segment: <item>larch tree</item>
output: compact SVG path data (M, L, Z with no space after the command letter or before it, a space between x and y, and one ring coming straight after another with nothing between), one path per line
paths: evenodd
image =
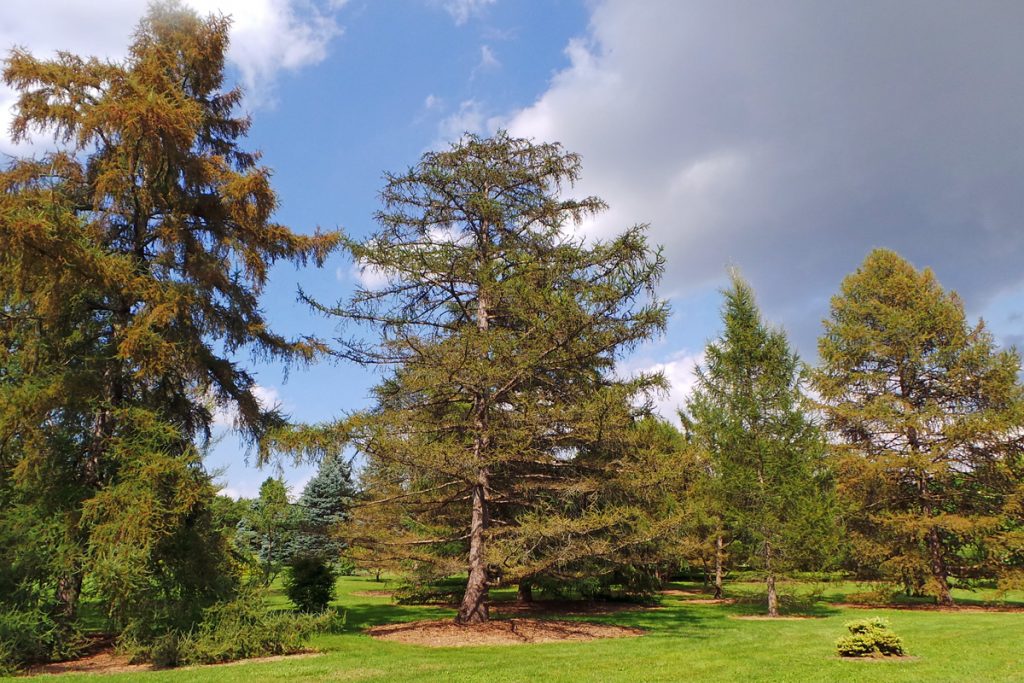
M501 133L489 139L468 135L445 151L428 153L408 172L387 176L378 231L363 241L347 240L346 247L362 269L380 283L359 289L348 302L316 308L343 321L367 324L377 337L339 339L338 356L388 371L376 390L376 406L348 417L344 432L368 460L367 472L373 499L357 506L353 528L362 530L362 540L404 555L406 568L435 567L436 575L469 572L456 620L466 625L488 620L487 593L492 582L529 576L518 518L547 504L554 516L544 520L550 535L593 540L592 553L612 552L616 543L607 536L630 522L630 512L608 506L588 506L603 473L582 454L597 452L631 424L645 393L664 385L660 375L619 376L613 371L620 354L664 330L668 307L652 293L664 267L660 254L649 247L640 225L608 241L586 243L568 233L573 225L605 208L599 198L567 199L560 193L580 175L580 159L555 144L537 144ZM558 513L565 500L573 499L573 517ZM379 525L392 536L371 531ZM366 525L368 512L377 523Z
M277 204L268 169L240 145L250 121L235 114L242 92L223 87L229 20L222 17L203 18L174 1L154 4L137 28L127 58L117 63L60 52L54 59L39 59L17 48L6 59L2 79L18 94L11 131L14 140L26 140L33 130L53 135L57 151L13 161L0 175L0 317L3 321L0 433L5 481L22 498L52 506L47 487L62 486L64 528L56 590L61 612L72 617L85 570L85 549L101 541L91 536L89 519L101 519L108 530L118 514L125 528L150 518L143 499L117 499L118 508L96 509L111 497L96 499L88 516L81 513L83 502L141 472L124 464L119 448L160 442L163 456L171 446L161 426L158 440L129 438L142 414L176 432L174 451L194 460L189 469L201 472L201 463L186 453L209 434L216 406L235 406L238 430L256 444L283 419L274 408L259 405L253 376L234 360L239 351L287 361L311 359L321 347L313 339L287 339L270 330L258 301L275 262L320 263L339 241L337 234L300 235L272 220ZM215 492L209 486L174 518L188 521ZM164 562L152 557L146 571L161 573ZM110 532L101 537L113 543L125 536ZM150 529L156 536L168 530L159 524Z
M850 522L855 558L861 566L898 579L907 587L934 595L940 604L951 605L950 578L1007 577L1019 573L1024 541L1021 531L1020 489L1024 452L1024 394L1019 379L1021 360L1014 350L998 350L982 322L969 326L959 297L943 289L930 269L919 271L893 251L873 250L860 268L845 279L835 297L818 346L822 364L816 374L816 387L839 453L840 491L853 509Z
M707 483L709 493L715 500L725 530L747 549L747 559L765 574L769 616L779 616L776 577L785 570L806 565L816 555L826 553L836 540L832 483L825 459L825 442L819 429L809 417L804 389L805 375L802 363L790 348L784 332L769 328L761 319L751 288L734 273L723 306L724 331L719 339L708 344L703 362L697 369L697 382L686 406L688 428L695 445L708 455L714 474Z

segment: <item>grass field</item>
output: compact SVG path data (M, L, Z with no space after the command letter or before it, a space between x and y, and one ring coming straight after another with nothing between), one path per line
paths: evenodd
M352 595L382 588L369 577L347 577L340 580L337 606L348 615L343 632L319 636L311 645L325 653L319 656L176 670L103 676L103 681L234 681L250 683L266 681L573 681L876 681L1024 681L1024 612L944 612L917 610L837 608L829 605L865 588L847 583L789 585L790 609L812 618L771 622L735 619L761 610L760 605L743 599L734 605L692 603L687 595L664 597L659 607L575 618L642 628L648 632L642 637L584 642L460 648L431 648L373 640L361 631L375 624L452 616L446 608L397 606L385 597ZM834 640L844 632L844 621L874 615L886 616L914 658L900 661L846 661L834 655ZM733 584L732 596L755 596L760 589L757 584ZM964 592L955 596L965 603L997 596ZM999 596L1017 607L1024 606L1024 594ZM97 680L96 675L63 675L60 681ZM695 585L675 584L675 589L693 589ZM498 593L497 598L512 598L509 593Z

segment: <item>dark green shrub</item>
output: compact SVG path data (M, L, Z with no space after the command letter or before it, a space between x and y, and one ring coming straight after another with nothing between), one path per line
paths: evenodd
M837 640L836 645L839 655L845 657L873 657L900 656L904 655L905 651L900 638L889 629L888 621L878 616L866 619L849 622L845 624L850 633Z
M308 613L319 613L325 610L334 595L335 575L330 565L320 558L314 557L298 557L293 559L289 567L284 583L287 596L301 611Z
M332 610L316 616L268 610L260 593L253 591L244 593L235 600L217 604L205 610L200 625L188 632L169 632L145 644L125 641L122 646L133 655L133 661L150 661L158 666L167 667L197 664L211 664L256 657L290 654L303 651L309 637L337 626L338 617Z
M48 614L41 610L27 609L0 608L0 675L13 673L26 665L70 658L75 655L82 641L79 633L57 625Z

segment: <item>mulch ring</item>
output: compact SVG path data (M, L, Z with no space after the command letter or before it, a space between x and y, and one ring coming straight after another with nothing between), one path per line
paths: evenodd
M74 673L107 674L153 671L161 670L150 663L132 664L128 655L119 654L111 647L107 646L103 649L73 660L39 665L29 668L25 673L29 676L70 674ZM212 666L234 666L252 663L270 662L291 659L321 656L322 652L309 650L289 655L278 655L237 660L215 664L181 667L181 670Z
M567 600L536 600L528 602L508 601L492 601L487 604L492 614L507 615L604 615L628 611L653 610L664 609L658 606L626 602L605 602L599 601L587 602Z
M459 625L450 620L432 620L372 627L366 631L372 637L385 640L431 647L451 647L524 644L553 642L584 641L606 638L635 637L643 634L644 630L613 625L579 622L514 618L491 621L476 625Z
M782 615L773 617L765 614L754 614L750 615L729 615L732 619L756 621L779 621L802 620L824 618L819 616L809 615Z
M388 590L362 590L360 591L353 591L348 595L359 597L385 597L389 598L394 596L394 591Z
M700 596L708 596L706 592L699 590L673 589L659 591L660 595L668 597L676 597L682 599L686 604L709 605L728 605L735 604L736 598L725 598L699 597Z

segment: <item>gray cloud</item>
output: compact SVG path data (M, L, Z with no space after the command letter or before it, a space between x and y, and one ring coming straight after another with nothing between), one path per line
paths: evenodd
M932 265L945 285L961 292L972 310L980 310L989 298L1024 284L1024 193L1019 185L1024 177L1024 45L1024 3L1000 2L702 2L607 0L594 8L588 35L567 47L572 66L554 76L549 89L531 106L510 117L512 132L560 142L584 156L584 190L604 197L613 209L589 229L601 235L635 222L652 222L654 239L667 246L669 294L684 294L721 278L726 265L737 264L754 285L765 308L808 346L840 280L875 246L893 247L920 266Z

